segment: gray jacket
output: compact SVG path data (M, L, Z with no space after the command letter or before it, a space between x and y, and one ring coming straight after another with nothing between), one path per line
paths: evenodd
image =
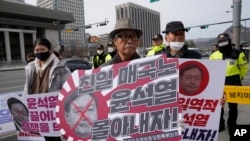
M69 69L66 67L64 62L59 60L56 58L53 59L53 64L50 70L49 77L49 92L60 91L63 85L67 78L71 73ZM31 93L32 83L35 70L35 61L31 62L25 67L26 76L26 78L23 95L30 95Z

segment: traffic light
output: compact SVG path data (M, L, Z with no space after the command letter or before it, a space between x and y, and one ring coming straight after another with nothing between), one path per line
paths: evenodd
M93 27L90 25L85 25L85 29L88 29Z
M150 0L150 3L156 2L160 0Z
M101 22L100 21L99 26L103 26L107 25L106 20L105 22Z
M69 32L73 32L73 30L71 29L67 29L64 31Z
M208 28L208 25L203 25L205 26L200 26L201 29L205 29Z
M186 32L190 31L191 28L185 28Z

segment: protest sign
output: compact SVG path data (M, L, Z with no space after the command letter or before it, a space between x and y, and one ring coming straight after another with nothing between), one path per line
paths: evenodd
M7 94L1 94L0 97L0 135L11 132L14 132L16 129L13 123L12 117L9 110L7 105L5 101L5 96L6 98Z
M92 70L77 70L72 73L64 84L58 98L58 102L56 110L57 120L61 133L66 136L68 140L107 140L111 141L120 140L126 141L141 140L177 141L181 139L178 125L178 121L181 110L178 100L178 59L166 59L166 55L160 55L147 58L139 59Z
M226 86L224 87L224 91L225 93L227 98L227 102L242 104L250 104L250 86Z
M22 97L22 98L16 95L9 95L6 99L7 104L11 106L7 107L9 108L13 117L13 121L15 124L17 131L21 131L16 134L21 138L22 138L26 139L34 137L33 140L41 140L41 136L60 136L59 128L58 127L55 120L56 119L55 110L56 105L59 92L54 92L50 93L38 94L29 95Z
M223 61L196 60L186 59L180 59L180 68L179 78L180 90L179 101L182 106L182 114L186 124L187 125L185 131L183 132L182 139L184 141L211 140L216 141L218 137L218 131L221 108L219 104L219 100L223 95L223 90L224 86L225 76L226 63Z

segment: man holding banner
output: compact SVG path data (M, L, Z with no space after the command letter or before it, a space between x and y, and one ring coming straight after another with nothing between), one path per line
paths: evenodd
M141 37L143 33L140 29L136 29L133 23L128 19L124 19L117 21L117 22L114 30L110 32L110 36L114 43L117 48L117 52L115 56L108 62L102 65L101 66L101 67L109 65L127 61L140 58L136 51L139 44L140 37Z

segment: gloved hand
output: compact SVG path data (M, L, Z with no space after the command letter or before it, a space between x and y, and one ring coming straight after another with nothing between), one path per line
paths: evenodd
M180 135L182 132L184 132L185 128L185 119L184 118L180 118L178 121L178 126Z

